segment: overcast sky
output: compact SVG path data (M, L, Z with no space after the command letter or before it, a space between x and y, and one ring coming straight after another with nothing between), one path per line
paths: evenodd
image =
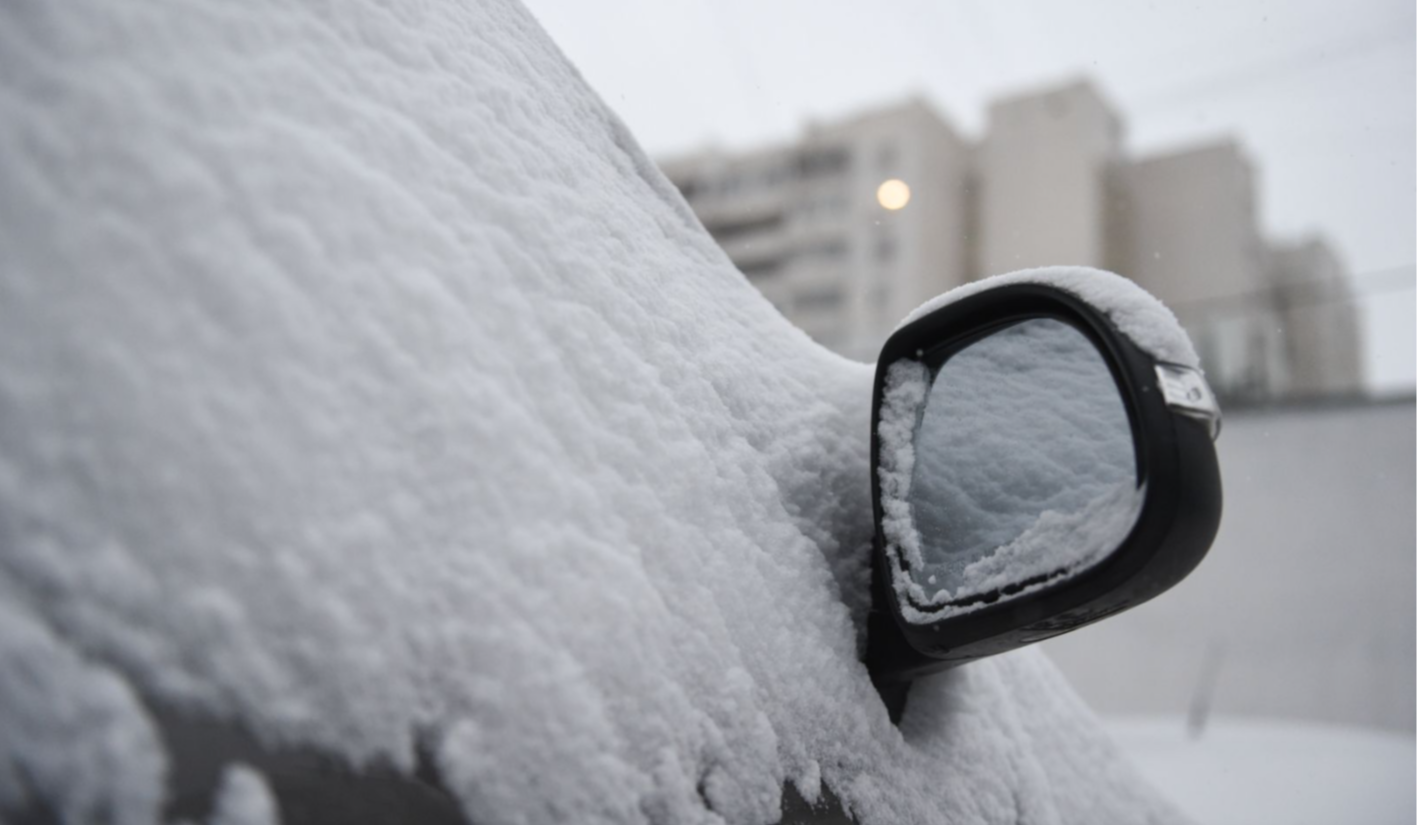
M901 0L843 3L797 0L527 0L530 8L599 93L616 109L649 152L661 157L711 145L732 149L792 138L811 119L827 120L912 95L923 95L967 137L983 130L988 100L1004 94L1086 75L1095 80L1126 121L1128 151L1140 155L1225 135L1237 136L1259 169L1263 226L1276 239L1322 231L1349 264L1371 325L1369 371L1380 387L1411 386L1417 373L1414 278L1417 238L1417 85L1414 4L1409 0L1242 2L1014 2Z

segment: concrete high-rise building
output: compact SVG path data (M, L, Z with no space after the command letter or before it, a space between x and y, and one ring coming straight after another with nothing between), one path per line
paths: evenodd
M967 143L927 105L918 100L810 129L798 142L741 153L704 152L664 162L661 166L733 261L788 318L824 344L850 357L871 361L898 320L924 300L968 280L1036 265L1087 265L1110 269L1135 280L1172 307L1194 341L1215 391L1230 400L1351 392L1361 388L1359 330L1342 265L1320 240L1271 248L1261 232L1254 168L1234 141L1220 141L1134 161L1123 153L1121 118L1090 83L1078 81L1000 100L989 108L987 130L977 144Z
M1132 278L1172 308L1198 348L1216 391L1230 396L1262 397L1284 392L1288 380L1284 338L1276 295L1271 287L1266 245L1260 229L1253 168L1236 143L1224 141L1119 165L1112 174L1112 189L1115 199L1112 268Z
M1289 394L1303 396L1360 393L1364 386L1363 353L1357 306L1346 275L1346 269L1328 244L1318 237L1297 242L1278 245L1271 250L1270 273L1282 325L1289 371Z
M897 321L921 302L968 280L966 182L970 166L969 147L924 102L912 101L836 123L814 127L797 143L730 155L710 151L661 162L661 168L683 193L698 217L744 274L790 319L820 342L849 356L871 361ZM889 180L905 184L881 191Z
M1009 97L990 106L987 131L978 150L979 224L978 275L989 275L1043 265L1083 265L1103 267L1108 263L1108 171L1120 157L1122 130L1120 121L1091 84L1078 81L1055 89Z

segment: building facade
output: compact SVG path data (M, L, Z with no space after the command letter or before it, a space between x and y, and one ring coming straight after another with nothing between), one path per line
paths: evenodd
M662 168L736 265L787 317L823 344L849 357L870 361L899 320L922 301L969 280L1028 267L1060 264L1096 266L1128 275L1169 305L1192 337L1216 392L1232 400L1356 392L1363 384L1358 323L1342 264L1322 240L1271 246L1261 232L1254 168L1236 142L1224 140L1138 160L1124 155L1122 121L1093 85L1081 81L1001 99L990 106L986 132L976 144L966 141L923 101L915 100L809 130L798 142L742 153L705 152L662 162Z
M1270 276L1267 246L1260 229L1253 166L1234 142L1222 141L1119 165L1113 172L1115 242L1111 268L1128 275L1171 307L1195 343L1213 385L1227 397L1262 398L1285 394L1289 387L1289 366L1285 355L1286 335Z
M1121 123L1092 85L1079 82L1039 93L1014 96L995 103L989 108L988 129L979 145L977 168L979 225L976 277L1047 265L1078 265L1104 267L1108 265L1109 229L1107 215L1109 205L1108 172L1121 158Z
M970 232L967 192L971 163L969 146L922 101L915 101L811 130L798 143L734 155L707 152L660 163L667 176L678 186L701 221L744 274L787 316L821 343L851 357L872 361L885 337L902 316L923 301L970 279L965 242ZM884 207L877 193L886 181L906 182L909 201L895 209Z
M1362 339L1355 298L1344 266L1334 251L1322 238L1312 237L1301 241L1278 245L1270 249L1270 274L1282 328L1288 332L1284 337L1289 381L1288 394L1301 396L1362 393L1364 386Z

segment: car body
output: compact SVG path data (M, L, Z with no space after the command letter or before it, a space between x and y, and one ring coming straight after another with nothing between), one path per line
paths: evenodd
M871 366L842 361L787 324L738 273L618 121L519 6L506 3L338 7L169 3L123 7L97 2L10 5L0 16L0 433L0 809L21 821L308 821L453 817L475 822L769 822L832 796L859 822L1170 821L1178 815L1139 779L1041 653L1021 651L917 682L901 725L892 724L862 662L872 528L869 471Z

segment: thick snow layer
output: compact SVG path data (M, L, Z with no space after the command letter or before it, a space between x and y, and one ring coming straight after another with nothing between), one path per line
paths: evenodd
M0 813L8 806L25 810L49 810L61 822L152 822L158 816L163 802L162 785L167 765L156 734L129 684L111 670L86 662L73 646L56 639L40 618L21 608L22 596L7 587L0 590Z
M316 748L356 766L381 763L411 772L422 749L474 822L772 822L789 780L810 800L827 784L863 822L1148 822L1175 816L1128 767L1042 655L1025 651L918 683L901 728L893 726L858 660L871 529L868 468L870 367L837 359L785 322L734 269L667 182L521 7L502 3L79 2L0 5L0 655L0 808L41 805L122 823L153 822L167 758L152 730L155 705L241 723L268 745ZM219 819L258 820L270 811L264 782L235 766L218 793Z
M910 313L898 326L903 326L930 312L985 290L1009 284L1026 283L1046 284L1069 293L1100 309L1119 330L1146 352L1160 361L1199 369L1199 359L1190 340L1171 311L1157 299L1131 281L1115 274L1086 267L1047 267L997 275L957 287L925 303Z
M1135 521L1142 499L1135 475L1135 454L1126 410L1107 366L1088 339L1072 327L1052 319L1034 319L1003 329L957 352L932 372L921 362L906 358L888 367L880 422L883 526L890 552L896 554L896 584L907 620L927 622L980 608L985 603L962 601L1024 580L1039 580L1020 594L1089 568L1117 546ZM925 613L910 607L911 603L938 606Z

